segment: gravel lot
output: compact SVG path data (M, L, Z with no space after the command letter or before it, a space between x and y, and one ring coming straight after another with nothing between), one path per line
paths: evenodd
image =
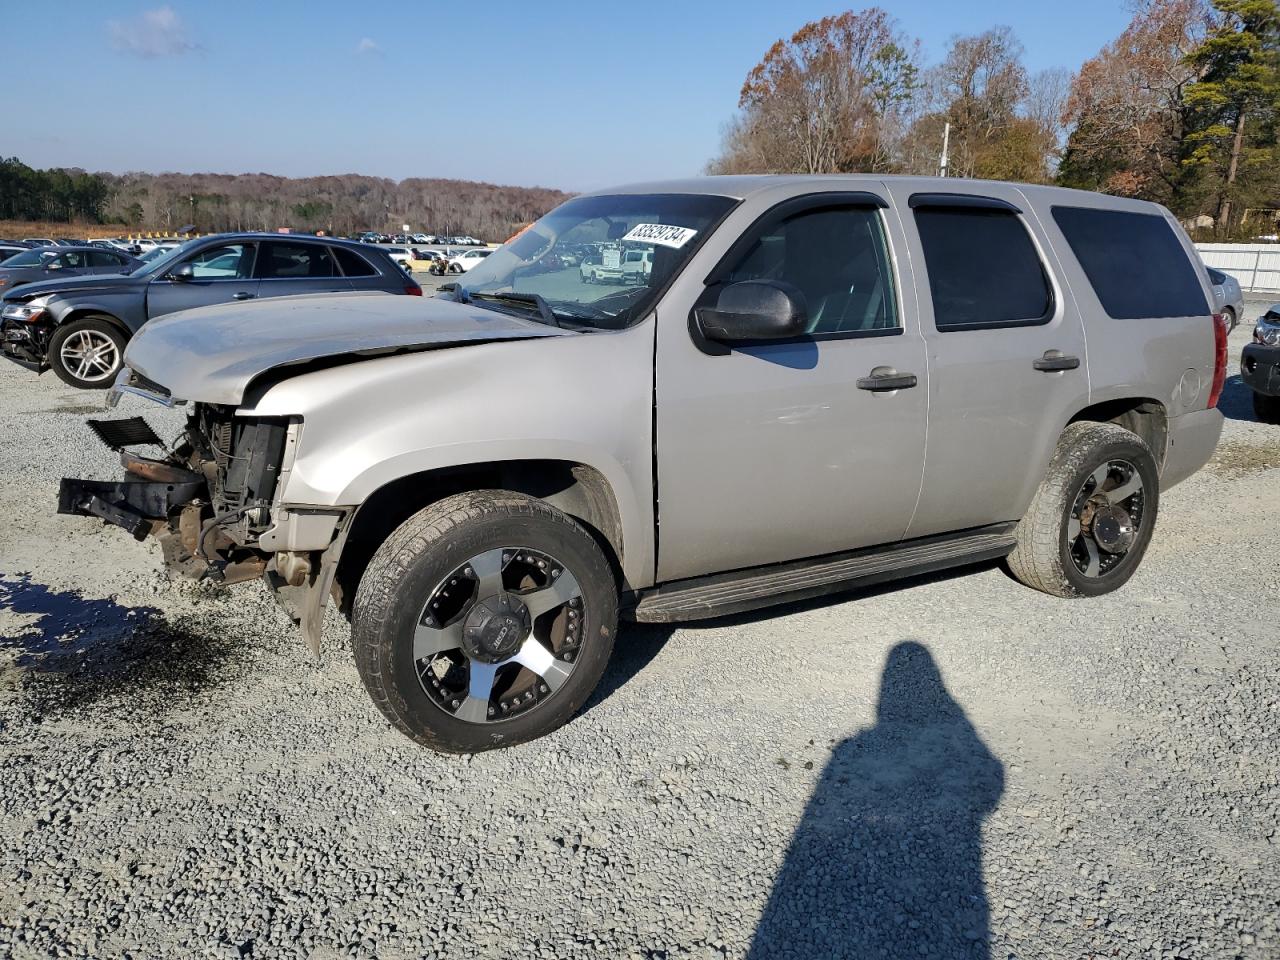
M433 756L391 731L364 695L350 657L345 623L333 615L318 664L258 583L228 591L164 580L157 549L90 521L52 514L60 475L114 476L113 462L82 425L102 399L3 363L0 374L0 740L0 957L673 957L1274 958L1280 955L1280 508L1280 429L1256 424L1239 379L1228 381L1225 438L1211 466L1166 496L1148 560L1122 592L1094 601L1063 602L1023 589L995 567L683 629L627 628L601 691L582 715L546 741L464 759ZM127 400L121 413L147 412L163 434L178 432L174 415ZM1248 336L1247 323L1231 338L1234 359Z

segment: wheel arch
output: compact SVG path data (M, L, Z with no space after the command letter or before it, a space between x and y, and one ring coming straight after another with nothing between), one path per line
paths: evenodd
M64 327L81 320L100 320L109 324L117 329L125 337L126 342L132 338L133 332L124 321L113 314L101 308L89 305L76 305L59 319L58 326Z
M1130 431L1143 439L1152 451L1159 469L1163 470L1167 451L1169 418L1167 408L1160 401L1147 397L1122 397L1100 401L1082 409L1073 416L1068 423L1086 422L1112 423Z
M625 563L629 546L616 493L604 474L590 464L549 458L480 462L420 471L391 480L372 492L355 511L335 575L341 607L347 613L360 579L375 551L390 533L416 512L448 496L469 491L491 489L519 492L543 501L577 520L600 545L622 590L628 588Z

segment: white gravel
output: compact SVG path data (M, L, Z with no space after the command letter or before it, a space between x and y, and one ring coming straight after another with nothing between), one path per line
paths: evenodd
M4 363L0 371L0 957L675 957L1274 958L1280 955L1280 429L1253 423L1246 392L1234 379L1222 404L1230 419L1215 463L1166 496L1146 563L1124 591L1093 601L1061 602L1024 589L995 568L673 631L628 628L601 692L583 714L547 740L462 760L430 754L390 730L364 695L348 652L346 624L333 615L318 664L258 583L227 591L165 581L156 549L91 521L54 515L57 479L64 474L112 477L117 469L82 424L99 399ZM175 415L128 400L119 413L146 412L163 433L177 433ZM1248 336L1247 324L1231 338L1234 359Z

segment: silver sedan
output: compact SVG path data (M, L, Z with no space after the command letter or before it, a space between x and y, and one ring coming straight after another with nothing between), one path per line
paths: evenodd
M1244 300L1242 290L1237 279L1230 275L1214 268L1207 268L1212 284L1215 312L1220 312L1226 317L1231 331L1235 329L1244 310Z

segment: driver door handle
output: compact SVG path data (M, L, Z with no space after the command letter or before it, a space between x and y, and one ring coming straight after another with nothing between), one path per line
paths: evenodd
M918 381L915 374L901 373L878 367L872 371L870 376L857 379L856 384L858 389L876 392L886 392L915 387Z
M1063 355L1059 350L1051 349L1046 351L1041 357L1033 361L1033 369L1044 372L1053 372L1077 369L1080 365L1079 357Z
M255 298L255 294L245 291L240 291L233 294L233 299L239 301L243 301Z

